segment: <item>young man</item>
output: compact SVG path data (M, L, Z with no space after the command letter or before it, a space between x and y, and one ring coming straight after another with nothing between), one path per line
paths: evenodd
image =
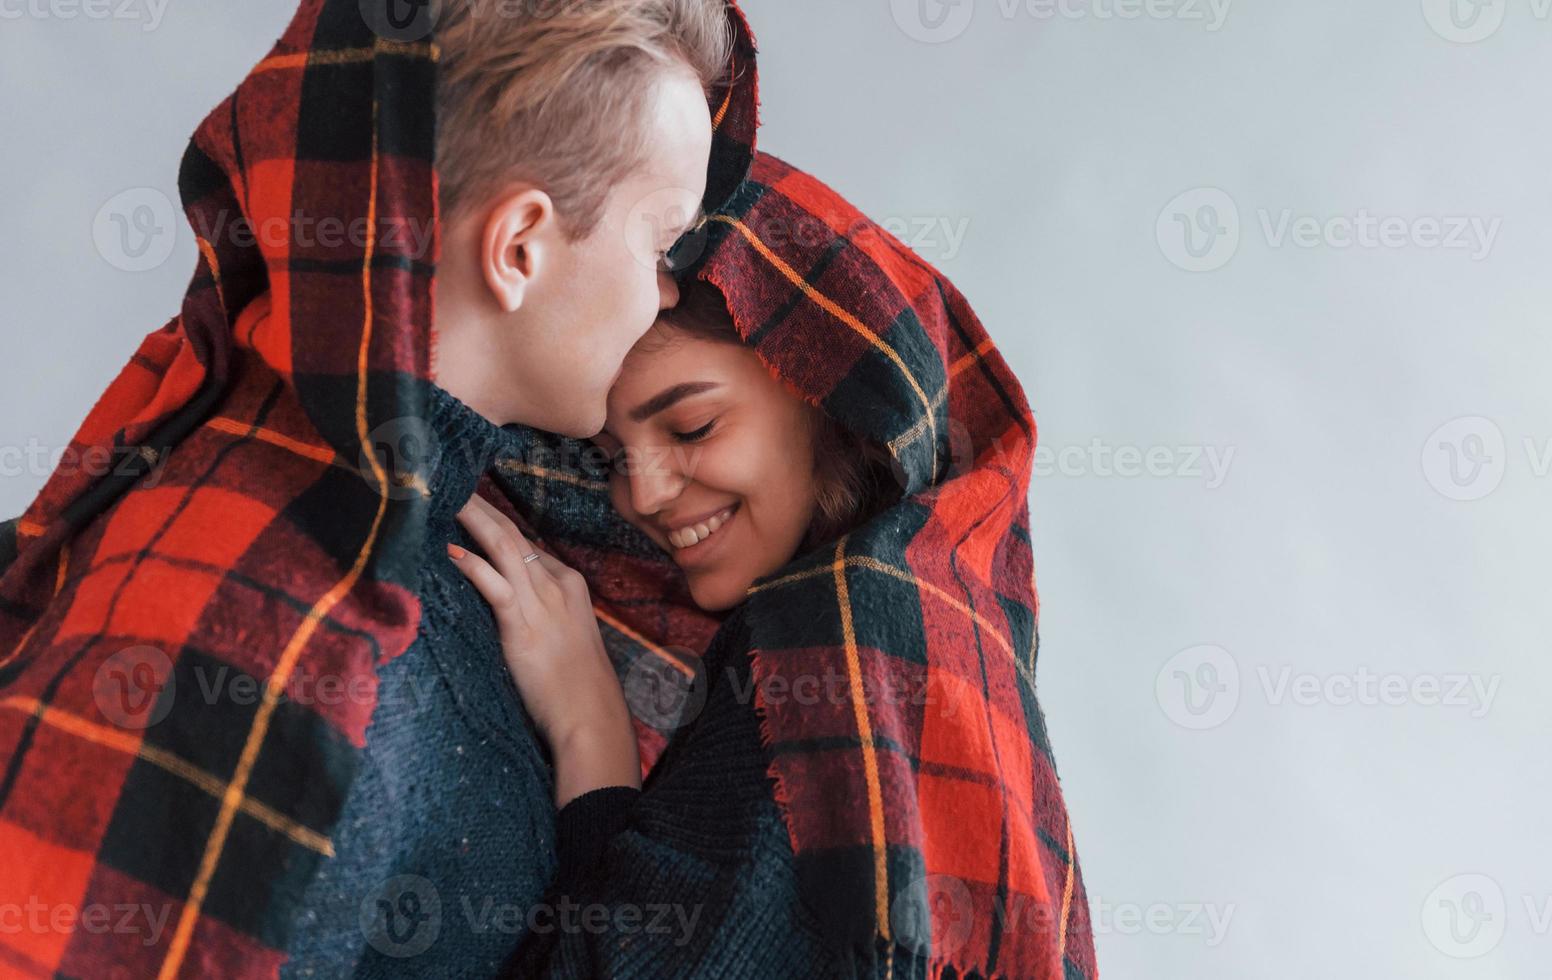
M498 426L514 422L575 437L593 436L603 427L607 394L629 348L679 296L663 258L700 213L713 139L708 97L720 90L732 51L722 0L621 0L517 5L508 15L477 1L448 5L438 29L440 51L438 167L444 242L434 296L436 340L427 434L436 450L425 468L431 503L418 589L423 608L419 637L407 652L380 670L380 701L366 734L365 765L347 798L330 857L309 888L283 977L495 975L524 934L554 867L554 781L526 713L505 677L499 638L486 605L445 557L449 541L473 544L453 522L508 437ZM628 714L620 698L590 715L610 734ZM435 900L443 910L434 943L415 911Z
M657 263L701 208L718 208L743 180L752 153L756 105L753 39L727 0L445 0L429 37L382 36L362 0L305 0L277 47L203 123L185 156L179 186L202 256L178 318L149 336L85 421L66 456L110 466L61 465L24 517L0 528L0 905L57 910L0 934L0 972L78 975L477 975L494 973L523 937L554 860L552 775L505 672L490 611L445 558L457 513L518 423L580 437L602 427L607 391L627 351L677 291ZM324 235L325 220L352 229L347 241Z

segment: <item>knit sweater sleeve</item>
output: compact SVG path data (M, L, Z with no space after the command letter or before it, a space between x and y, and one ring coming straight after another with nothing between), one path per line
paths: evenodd
M777 806L753 703L745 628L737 612L724 625L703 661L708 694L700 715L681 729L639 794L617 787L586 794L569 804L558 817L559 872L530 933L511 965L512 976L550 978L592 977L645 978L705 976L816 977L873 973L847 964L823 941L820 927L800 900L789 837Z

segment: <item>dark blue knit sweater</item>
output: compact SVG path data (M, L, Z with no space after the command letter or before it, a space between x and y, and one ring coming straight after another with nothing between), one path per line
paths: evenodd
M448 541L475 547L455 518L508 434L435 385L430 392L430 421L439 451L430 481L431 509L419 584L423 612L419 636L410 649L379 670L380 699L367 732L365 756L333 837L335 852L309 887L282 975L289 977L492 977L522 939L529 909L554 875L556 850L552 777L539 741L503 663L498 630L486 602L445 555Z
M707 694L703 708L678 732L641 791L616 786L581 796L561 811L558 821L560 869L541 906L545 911L509 968L512 975L537 978L715 978L926 977L927 962L896 944L879 943L867 949L840 948L801 900L790 839L777 802L751 691L750 639L741 609L726 619L702 661Z

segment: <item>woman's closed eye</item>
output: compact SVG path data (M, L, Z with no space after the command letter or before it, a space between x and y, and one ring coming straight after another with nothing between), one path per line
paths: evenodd
M693 443L703 440L711 434L718 420L714 418L698 429L688 432L671 432L672 437L679 443Z

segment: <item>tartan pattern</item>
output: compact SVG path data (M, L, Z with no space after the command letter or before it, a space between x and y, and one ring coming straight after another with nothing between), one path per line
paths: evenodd
M0 904L38 916L0 934L0 976L272 976L279 970L298 901L322 858L354 773L376 698L375 669L414 642L421 613L414 589L427 509L423 474L403 472L392 454L393 425L427 417L436 226L434 39L400 42L373 33L359 0L305 0L272 51L201 124L184 156L178 185L201 255L178 317L148 336L75 433L69 458L105 458L105 467L60 466L23 516L0 529ZM733 4L738 83L712 106L718 121L706 207L716 209L743 179L753 150L756 104L753 38ZM298 221L362 221L368 235L300 235Z
M1019 383L958 290L905 246L813 177L762 153L744 187L710 221L704 261L693 273L723 293L738 330L778 378L850 428L891 449L901 490L900 502L837 543L802 557L752 587L747 610L762 731L805 898L832 933L867 961L904 947L939 974L1090 980L1097 976L1086 895L1035 685L1038 611L1027 502L1037 428ZM604 472L557 463L568 458L564 441L532 433L519 458L504 461L495 476L546 545L587 576L622 677L652 657L683 667L681 648L713 632L717 620L695 610L671 561L610 511ZM674 728L638 722L645 769Z

